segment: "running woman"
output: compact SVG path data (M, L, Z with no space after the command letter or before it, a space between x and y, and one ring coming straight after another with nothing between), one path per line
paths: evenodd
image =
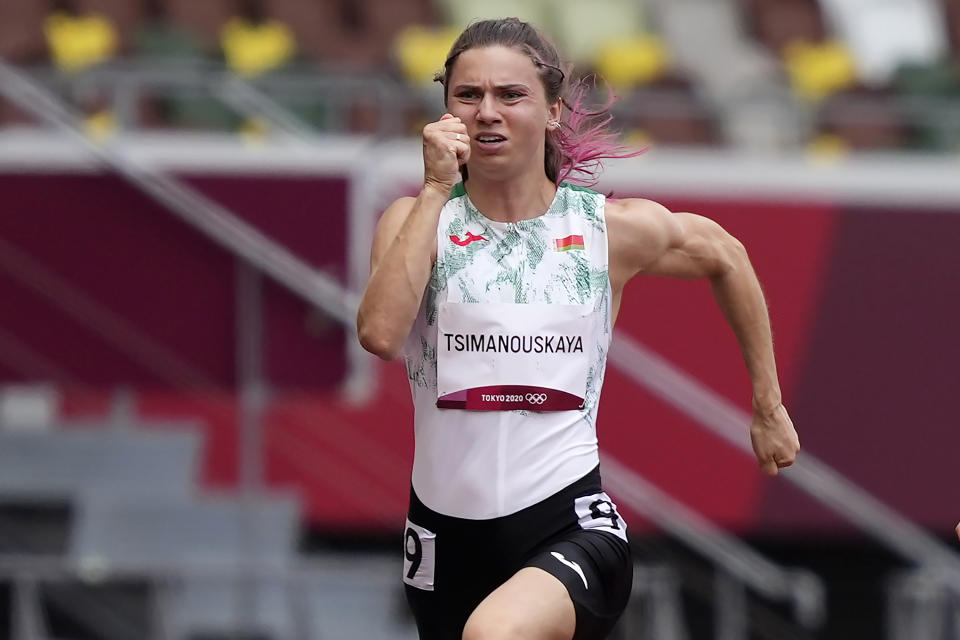
M761 468L770 475L793 462L800 442L781 400L766 304L743 245L711 220L689 213L673 213L653 201L638 199L607 201L603 195L563 181L573 172L594 177L599 159L629 155L579 105L584 89L570 93L558 52L533 26L512 18L475 22L458 37L441 72L447 113L423 129L424 183L417 198L400 198L384 212L373 239L370 278L358 312L358 337L366 349L386 360L405 358L414 404L416 441L409 512L405 530L403 580L421 639L593 640L606 637L627 604L633 575L626 524L601 486L596 431L597 408L611 334L625 284L636 275L709 279L718 302L739 341L753 385L752 442Z

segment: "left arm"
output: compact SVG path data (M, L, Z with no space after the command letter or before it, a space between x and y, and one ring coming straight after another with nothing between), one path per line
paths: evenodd
M612 284L621 288L636 273L685 279L702 278L709 279L713 293L740 346L753 387L753 419L750 430L754 450L763 471L775 476L779 468L792 464L799 449L799 441L792 422L783 405L777 375L769 316L761 288L743 245L712 220L689 213L672 213L660 205L646 200L627 200L608 204L608 216Z

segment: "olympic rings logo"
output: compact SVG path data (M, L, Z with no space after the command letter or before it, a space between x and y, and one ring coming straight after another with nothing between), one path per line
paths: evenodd
M547 398L547 394L543 393L527 393L525 397L527 402L533 404L540 405L546 402Z

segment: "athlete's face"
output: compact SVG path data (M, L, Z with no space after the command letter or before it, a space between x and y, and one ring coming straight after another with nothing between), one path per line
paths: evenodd
M467 50L459 55L451 71L448 86L448 111L461 119L466 126L471 139L471 152L469 163L471 174L479 172L494 178L516 175L530 164L543 167L546 132L550 130L550 122L559 119L560 103L548 104L544 87L535 65L528 55L514 48L494 46Z

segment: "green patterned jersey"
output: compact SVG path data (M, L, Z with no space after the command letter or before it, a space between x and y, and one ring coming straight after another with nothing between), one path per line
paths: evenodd
M437 257L417 320L407 342L404 354L415 407L416 448L412 486L423 503L440 513L467 518L490 518L509 514L542 500L586 474L598 464L596 417L612 327L604 195L562 183L545 215L513 223L491 221L472 204L462 183L456 187L442 210L437 231ZM586 385L583 407L573 410L546 412L525 410L475 411L437 408L437 317L443 302L467 304L548 305L575 305L592 307L597 335L588 343Z

